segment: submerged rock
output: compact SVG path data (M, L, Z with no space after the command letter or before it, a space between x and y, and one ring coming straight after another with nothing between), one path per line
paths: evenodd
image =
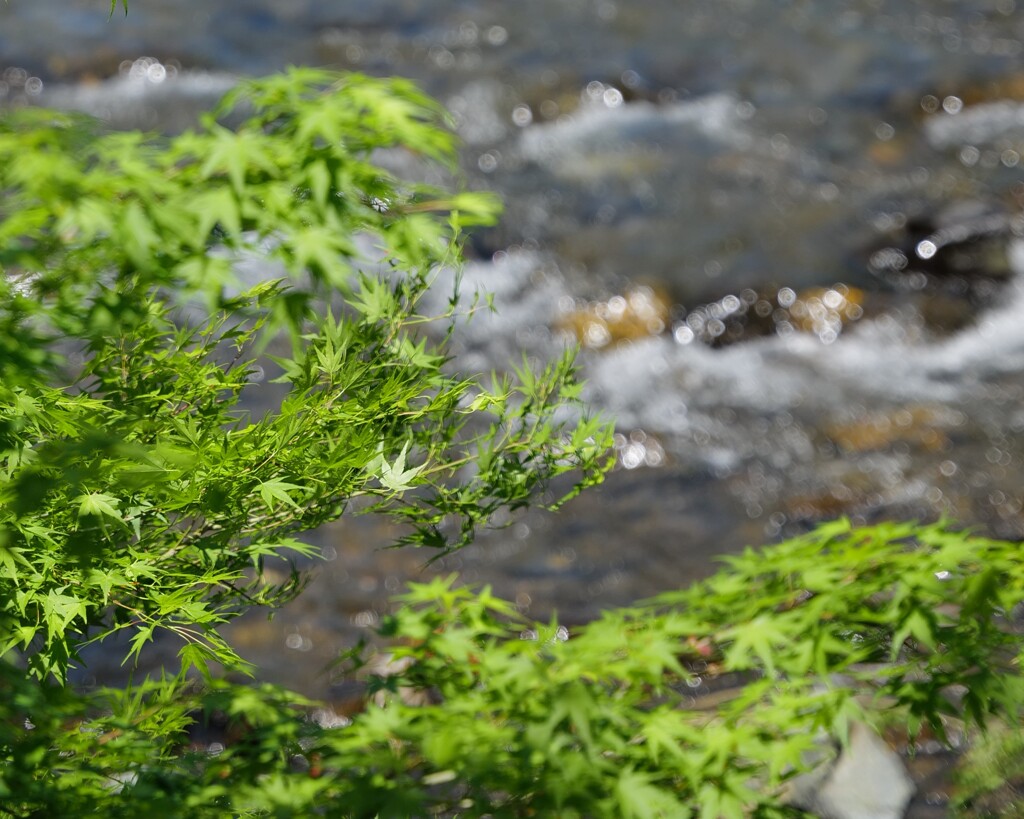
M659 335L665 331L668 325L670 306L666 295L649 287L634 287L605 301L594 301L575 308L564 315L559 322L560 329L571 332L584 347L598 349L621 342Z
M926 451L935 452L942 451L950 442L944 428L953 423L940 408L919 405L899 408L890 412L875 412L827 425L824 430L827 437L845 454L857 453L887 449L897 442L903 442L919 446Z

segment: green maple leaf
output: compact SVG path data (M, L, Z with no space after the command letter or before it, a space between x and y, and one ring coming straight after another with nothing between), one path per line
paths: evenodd
M263 482L258 487L260 495L269 508L273 509L275 505L275 501L279 501L298 509L300 507L291 496L288 491L303 489L298 485L275 479Z
M729 666L737 670L754 667L756 658L763 665L768 675L775 675L775 656L777 647L789 643L794 636L779 626L778 620L766 615L762 615L746 623L741 624L727 630L720 635L720 640L732 642L724 655Z
M384 487L395 492L401 492L411 488L413 479L423 471L425 465L405 469L406 459L409 446L408 441L392 464L388 464L386 460L381 461L381 472L379 479Z
M123 522L122 514L116 508L120 502L117 498L103 493L88 493L80 496L76 499L79 503L78 517L90 515L95 516L107 516Z

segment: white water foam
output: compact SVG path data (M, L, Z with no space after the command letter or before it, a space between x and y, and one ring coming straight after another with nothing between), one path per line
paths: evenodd
M1019 134L1024 125L1024 104L1008 101L997 101L970 106L956 113L944 113L933 116L926 120L923 127L929 144L938 149L945 149L967 145L991 144L1006 136Z
M793 412L833 415L851 407L884 408L899 402L962 403L983 392L986 379L1024 369L1024 240L1015 240L1009 248L1015 274L998 305L982 314L976 323L945 339L930 339L909 334L891 315L864 320L827 346L811 334L766 337L716 350L699 344L678 345L668 335L650 338L583 355L588 401L616 418L621 429L643 429L673 438L687 437L699 428L711 438L701 456L727 464L739 449L748 448L720 417L722 410L741 412L746 418ZM499 255L495 262L467 265L466 288L480 287L495 293L498 314L478 316L460 332L458 366L471 372L502 366L523 353L541 359L555 355L567 341L551 331L570 292L555 265L541 254L522 252Z
M717 144L748 148L752 139L742 127L743 120L738 111L741 103L734 95L724 93L711 95L697 100L660 105L640 101L612 107L599 103L586 104L579 110L552 123L532 126L524 130L519 143L519 149L523 157L550 166L557 172L567 160L582 153L598 153L633 143L653 143L670 140L680 128L702 136Z
M200 114L208 110L229 90L237 84L238 78L231 74L200 71L154 71L161 64L150 61L145 71L127 71L121 75L99 83L56 86L47 89L39 96L39 102L49 107L81 112L102 120L118 128L133 128L154 129L162 127L178 130L196 120Z

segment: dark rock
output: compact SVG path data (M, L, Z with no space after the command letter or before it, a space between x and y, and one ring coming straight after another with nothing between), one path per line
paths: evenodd
M979 202L967 201L955 203L934 214L923 214L908 220L900 230L890 235L888 243L874 250L868 260L869 271L896 289L917 291L929 289L960 297L987 299L994 293L995 284L1005 282L1012 274L1006 251L1007 242L1016 225L1012 214Z

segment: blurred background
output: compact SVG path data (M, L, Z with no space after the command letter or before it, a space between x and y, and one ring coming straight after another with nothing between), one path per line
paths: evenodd
M376 0L131 0L128 17L99 0L11 0L0 8L0 104L44 104L88 111L118 126L180 131L240 77L306 64L412 77L450 109L461 137L465 184L499 193L507 207L501 225L471 238L466 278L496 294L499 315L476 319L458 336L456 366L467 373L488 371L524 354L540 362L579 340L590 404L617 419L618 466L606 483L554 515L529 512L426 570L424 553L381 549L392 533L379 521L348 519L313 535L325 557L308 592L272 621L253 615L233 626L230 637L266 679L321 697L335 692L325 664L375 625L405 581L458 570L466 583L489 583L532 618L557 613L569 625L710 573L717 555L781 539L843 514L860 521L948 516L990 535L1017 539L1024 534L1024 175L1024 11L1012 0ZM98 656L85 675L109 673Z

